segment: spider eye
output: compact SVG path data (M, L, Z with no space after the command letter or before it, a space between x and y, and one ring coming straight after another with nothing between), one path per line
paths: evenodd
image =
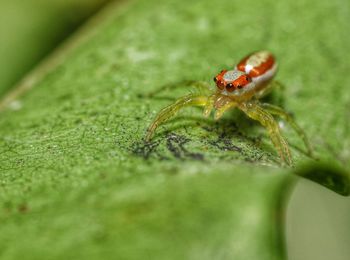
M215 77L213 78L214 82L217 82L217 78Z
M232 83L228 83L226 86L226 90L230 92L232 92L234 89L234 85Z

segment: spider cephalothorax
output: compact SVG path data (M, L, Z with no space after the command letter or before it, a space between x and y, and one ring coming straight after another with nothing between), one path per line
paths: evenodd
M295 122L288 113L281 108L270 104L259 102L259 99L267 94L274 85L272 80L277 71L277 64L273 55L267 51L260 51L249 55L244 58L231 70L223 70L214 77L216 85L216 90L212 91L207 82L188 82L201 91L198 93L192 93L178 99L172 104L162 109L148 129L147 133L146 140L150 140L154 132L159 125L173 116L182 108L188 106L204 106L204 116L209 116L210 112L214 109L216 110L214 118L219 119L227 109L236 107L242 111L249 117L260 122L267 129L271 139L283 162L291 166L292 162L290 152L287 142L280 133L280 129L276 121L274 120L273 115L279 116L290 124L303 140L308 150L308 152L311 156L311 147L303 131Z
M227 95L235 91L248 88L252 86L254 83L252 82L252 78L244 72L237 70L222 70L214 79L214 80L218 89L221 90L222 94Z

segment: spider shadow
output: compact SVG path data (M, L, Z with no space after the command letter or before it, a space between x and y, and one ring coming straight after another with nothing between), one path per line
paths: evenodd
M158 132L155 137L162 137L166 138L170 134L180 129L184 129L187 134L186 138L191 139L189 132L192 131L187 128L199 127L206 132L204 137L200 138L200 142L206 145L222 151L235 151L241 154L247 162L255 162L260 160L263 155L266 152L269 154L275 154L275 151L273 147L267 143L262 141L262 134L253 133L255 128L259 129L259 125L252 121L239 111L231 111L233 112L217 121L198 116L179 116L171 120L163 125L176 123L177 124L170 127L166 126L164 130ZM249 151L253 151L256 149L262 151L266 151L263 153L258 153L262 156L254 158ZM244 148L239 145L240 141L238 140L245 140L251 148ZM277 157L273 156L269 159L278 164L279 160Z
M200 127L209 133L216 134L217 138L228 138L230 139L234 137L248 140L252 144L261 148L262 149L271 153L275 153L274 148L269 144L261 140L265 134L260 130L261 126L259 123L250 119L241 111L237 109L232 109L222 118L216 121L211 117L207 118L199 116L184 115L178 116L164 123L164 126L176 123L176 125L156 133L155 137L167 135L170 132L183 129L188 133L188 128ZM301 147L289 142L289 145L300 153L308 157L310 157L306 150ZM195 109L202 111L199 107ZM268 139L267 132L266 134Z

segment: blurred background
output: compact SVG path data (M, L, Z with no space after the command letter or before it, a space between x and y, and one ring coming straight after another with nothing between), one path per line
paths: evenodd
M0 31L1 35L0 39L0 96L2 95L18 82L22 77L32 69L48 54L75 30L89 17L99 10L109 0L30 0L26 1L16 0L0 0Z
M4 96L28 73L35 68L44 59L57 48L79 28L86 20L97 12L109 1L105 0L29 0L25 1L17 0L0 0L0 97ZM290 259L300 260L319 259L350 259L350 204L349 198L342 197L318 185L306 180L302 180L297 185L291 197L287 212L287 234L288 254Z
M350 202L349 197L342 197L335 193L313 182L304 179L300 179L292 193L287 211L287 240L288 254L291 259L323 259L321 260L331 259L344 260L349 258L350 254Z

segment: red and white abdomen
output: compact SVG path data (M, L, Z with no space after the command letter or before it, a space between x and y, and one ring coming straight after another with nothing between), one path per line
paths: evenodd
M257 85L265 84L271 80L275 76L277 69L277 65L276 61L274 57L270 52L266 51L258 51L260 52L253 53L249 55L244 58L237 64L236 69L243 72L247 74L251 77L253 82Z

